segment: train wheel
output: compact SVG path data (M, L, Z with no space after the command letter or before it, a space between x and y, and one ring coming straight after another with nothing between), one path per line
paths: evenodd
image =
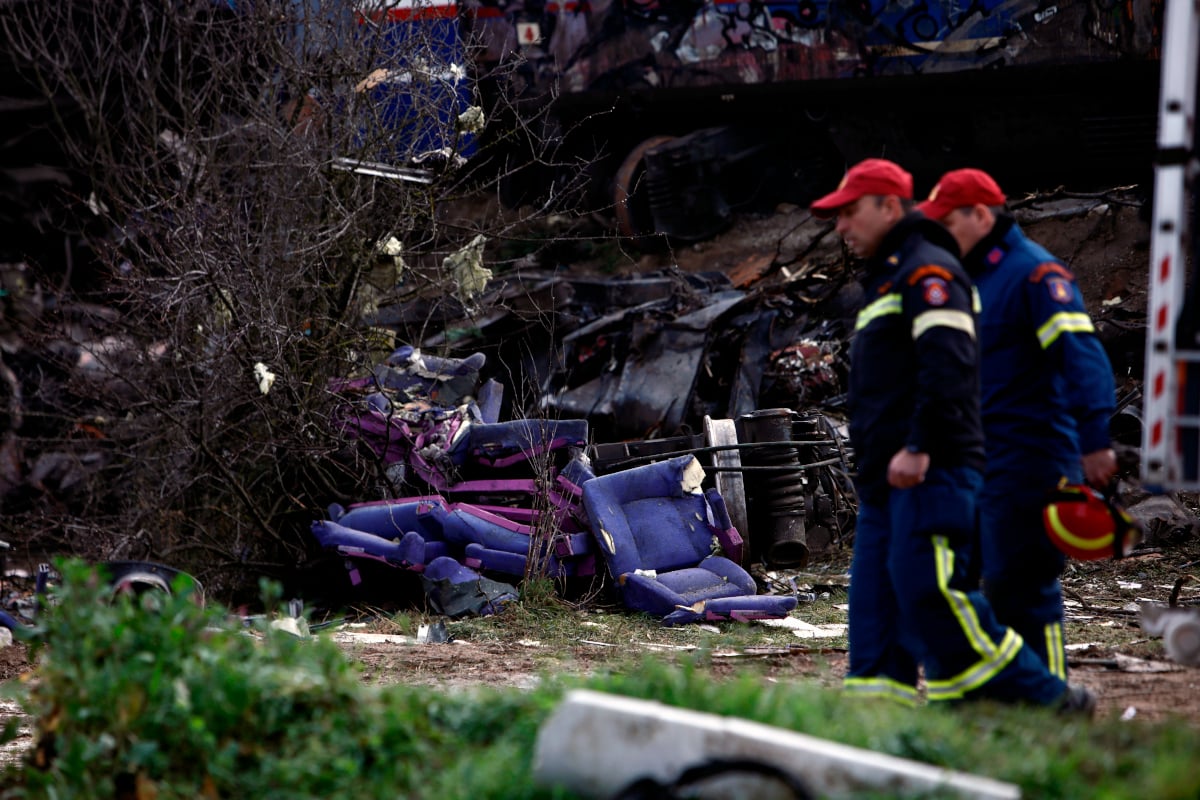
M620 234L634 239L656 233L647 193L643 184L645 176L645 156L650 150L675 138L671 136L654 136L643 141L631 150L616 172L613 193L614 210Z

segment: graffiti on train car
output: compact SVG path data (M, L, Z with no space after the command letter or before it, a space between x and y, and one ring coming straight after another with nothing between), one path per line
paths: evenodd
M462 6L479 42L482 63L514 63L528 95L553 99L568 164L607 159L591 185L599 202L613 208L619 229L629 236L664 233L682 241L702 239L730 223L733 210L755 203L806 202L849 163L872 154L900 158L921 179L961 165L984 166L1016 186L1031 176L1060 181L1109 172L1125 164L1134 175L1152 151L1162 0L818 0L718 2L472 0ZM547 175L521 184L526 200L532 186L552 187L563 180Z
M518 49L548 74L561 75L564 92L583 92L629 84L662 87L729 85L960 71L1018 65L1075 64L1156 57L1162 0L1134 0L1128 3L1099 0L917 0L881 3L868 0L773 2L610 2L531 3L520 0L484 0L472 9L487 42L487 58L498 59Z

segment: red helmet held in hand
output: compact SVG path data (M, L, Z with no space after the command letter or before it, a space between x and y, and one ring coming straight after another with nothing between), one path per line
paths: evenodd
M1067 483L1064 478L1043 510L1044 527L1055 546L1070 557L1080 560L1097 560L1110 557L1120 558L1128 554L1141 538L1140 526L1115 500L1107 498L1090 486Z

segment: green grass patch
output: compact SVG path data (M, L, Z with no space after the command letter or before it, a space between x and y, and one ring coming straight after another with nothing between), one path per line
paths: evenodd
M714 653L749 637L776 636L736 625L716 636L690 625L671 634L698 644L695 652L670 656L637 654L606 663L598 674L571 678L550 667L534 691L487 689L452 695L426 687L369 685L354 664L327 638L300 639L265 627L247 628L218 608L200 609L182 583L171 597L160 593L110 600L101 581L79 564L63 564L64 586L42 622L40 662L33 680L21 685L21 700L34 720L37 742L23 767L0 776L1 798L85 798L131 796L169 798L545 798L570 796L532 783L531 767L537 729L569 688L583 687L766 723L885 753L1017 783L1029 798L1193 798L1200 795L1200 774L1194 768L1198 732L1191 724L1064 720L1045 710L977 704L951 709L910 709L845 696L810 682L770 683L753 664L722 680L713 676ZM568 642L581 636L627 643L649 625L633 615L585 613L567 603L543 598L487 622L542 631L542 640ZM471 622L476 635L485 630L484 621ZM604 628L580 627L599 617Z

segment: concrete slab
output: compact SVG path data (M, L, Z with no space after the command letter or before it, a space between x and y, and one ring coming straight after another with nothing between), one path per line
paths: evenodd
M839 797L865 791L883 791L899 795L919 795L937 790L949 795L982 800L1010 800L1021 796L1015 785L895 757L749 721L674 708L657 703L585 690L572 691L539 731L534 762L535 780L545 786L562 786L586 797L608 798L641 777L652 777L665 784L674 781L685 769L713 759L755 760L787 769L819 797Z

